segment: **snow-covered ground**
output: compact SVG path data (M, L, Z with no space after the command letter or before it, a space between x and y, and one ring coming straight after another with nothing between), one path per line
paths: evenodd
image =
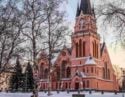
M104 93L103 96L100 92L96 93L98 92L92 92L94 93L90 94L87 92L82 92L79 94L85 94L85 97L125 97L125 93L123 96L123 93L119 93L116 95L113 93ZM33 93L2 93L4 92L0 93L0 97L31 97L31 94ZM71 93L64 92L60 92L59 94L56 92L52 92L52 95L50 96L49 97L72 97L72 94L78 94L78 92L69 92ZM48 97L47 95L47 93L41 92L39 92L39 97Z

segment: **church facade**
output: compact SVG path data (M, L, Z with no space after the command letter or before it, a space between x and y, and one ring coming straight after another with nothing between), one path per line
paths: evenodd
M73 36L72 34L71 39L71 48L67 48L66 46L58 53L57 53L53 63L54 70L51 74L51 88L52 90L63 89L63 90L67 89L71 89L75 90L80 89L85 89L104 90L111 91L118 90L118 84L112 65L105 43L100 43L100 37L98 33L97 32L96 20L93 8L91 8L90 0L81 0L81 1L77 8L76 19ZM47 90L48 88L48 80L49 68L48 61L44 52L42 52L38 64L38 71L36 76L39 78L39 88L43 90Z

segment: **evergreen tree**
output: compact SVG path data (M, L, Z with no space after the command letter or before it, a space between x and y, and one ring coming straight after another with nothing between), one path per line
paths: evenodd
M11 84L10 82L11 86L10 87L15 90L19 90L17 89L22 88L22 70L19 60L19 58L17 58L15 69L14 73L11 78L11 82L10 80Z
M28 62L25 73L25 89L28 90L28 89L33 90L34 89L34 85L33 72L32 67L30 63L31 62Z

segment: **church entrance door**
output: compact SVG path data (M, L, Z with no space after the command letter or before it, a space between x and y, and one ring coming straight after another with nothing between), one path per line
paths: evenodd
M78 90L79 88L79 83L77 81L75 84L75 90Z

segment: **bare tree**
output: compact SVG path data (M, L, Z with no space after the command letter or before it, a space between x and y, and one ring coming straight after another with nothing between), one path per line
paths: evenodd
M24 3L24 21L26 21L25 28L23 32L23 35L28 38L27 39L28 52L31 53L32 60L35 66L37 65L36 61L38 53L43 49L47 51L48 52L49 66L49 72L51 69L51 62L53 55L53 51L60 47L63 43L65 35L67 35L67 28L65 24L64 23L65 12L63 11L61 11L61 3L62 5L64 1L60 0L53 0L55 1L49 0L25 0ZM48 78L51 79L50 76L50 71L49 74ZM49 91L50 89L51 87L49 87ZM50 86L50 84L48 85Z
M28 53L30 53L30 57L32 57L28 59L31 59L35 67L37 63L36 64L36 59L37 55L41 49L42 47L41 39L42 37L42 33L41 33L43 29L42 28L42 24L46 19L44 18L43 11L42 0L25 0L23 3L23 12L25 24L25 29L23 30L23 34L27 39L27 44L26 42L27 47L26 48ZM29 57L28 55L27 57Z
M22 53L23 49L22 49L21 45L24 41L24 40L21 36L21 34L23 23L21 20L22 19L21 15L21 11L16 7L16 3L13 1L9 0L6 5L2 6L0 6L0 69L1 67L3 71L8 63L9 65L11 60L16 55L20 53Z
M59 49L60 47L61 49L61 45L63 45L64 40L65 42L65 36L67 36L68 35L67 28L66 24L64 24L65 20L64 17L65 19L65 13L63 9L61 12L60 6L66 1L60 0L43 0L44 10L43 9L44 13L44 17L45 15L47 19L46 20L44 23L44 27L43 25L44 31L44 38L43 43L44 43L46 48L49 48L47 49L48 55L49 64L49 68L48 81L49 79L48 86L48 95L52 94L50 93L51 89L51 79L52 65L51 61L54 55L53 55L55 50Z
M37 64L36 62L37 56L41 49L45 49L48 53L49 67L49 73L48 77L49 81L48 90L49 90L48 94L50 95L51 85L51 75L52 65L51 61L53 57L53 54L56 49L61 48L62 45L65 40L64 36L68 35L67 28L66 24L64 23L65 21L64 16L65 18L65 13L61 8L60 6L62 5L64 1L60 0L25 0L22 2L22 6L20 6L20 11L18 8L14 0L9 0L6 6L1 6L0 9L0 63L1 61L0 65L2 65L6 66L12 58L16 55L16 56L24 50L23 47L27 50L27 53L30 53L31 58L30 58L33 62L34 66L38 65ZM44 48L40 47L44 45ZM27 46L26 48L24 47ZM24 42L25 40L25 44Z
M99 4L101 5L97 6L97 10L96 10L98 18L97 16L97 19L100 19L100 17L103 21L103 25L105 25L105 28L108 28L109 26L113 28L111 29L114 29L113 34L116 35L116 41L117 39L116 43L117 42L121 41L120 42L124 47L125 45L125 26L124 28L125 24L125 6L124 8L125 3L124 0L116 1L117 0L113 0L109 2L103 1L101 2L104 2Z

